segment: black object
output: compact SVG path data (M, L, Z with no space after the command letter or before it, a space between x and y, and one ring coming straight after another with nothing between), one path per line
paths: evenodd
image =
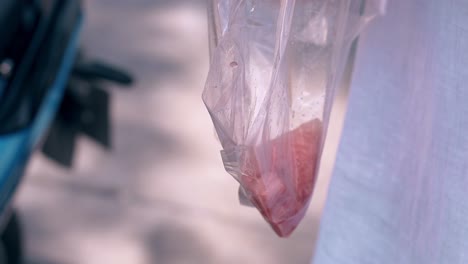
M115 66L111 66L98 62L91 62L89 63L83 63L76 65L73 71L74 75L83 79L90 81L99 79L112 81L119 84L124 85L128 85L132 84L133 80L132 76L127 73L121 69L115 68Z
M11 216L10 216L9 220L0 236L0 242L3 249L3 259L5 263L12 264L19 264L23 263L22 235L22 230L20 221L18 213L15 211L13 211Z
M13 134L30 128L36 118L40 108L48 91L52 88L57 76L60 71L67 48L71 47L72 41L82 17L81 0L0 0L0 139L8 140L15 137L4 136L4 134ZM17 188L33 146L28 141L35 141L32 136L23 140L24 144L16 145L19 149L14 149L12 163L2 167L0 199L0 264L20 264L22 260L22 238L19 216L14 212L10 213L10 207L11 197ZM10 157L8 150L5 154L0 151L0 158L4 158L8 161Z
M132 84L133 80L132 76L124 71L100 62L88 62L80 55L74 68L62 102L59 110L42 147L42 152L48 157L62 165L68 167L72 166L76 143L76 138L81 134L86 135L105 148L111 148L110 103L110 96L107 90L102 87L102 81L109 81L123 85L128 85Z
M39 0L16 0L14 4L9 0L1 4L7 7L9 11L1 14L0 21L5 21L5 24L0 24L0 36L1 41L0 52L0 134L13 133L31 125L35 117L47 91L51 86L59 70L66 47L75 27L81 15L81 1Z
M82 18L81 0L0 0L0 138L14 138L7 135L27 131L34 122L47 94L54 85L58 74L63 67L64 57L74 35ZM87 62L78 57L70 78L58 113L43 147L44 153L50 157L65 165L71 165L74 151L76 137L82 133L87 135L106 147L110 147L110 123L109 113L110 97L107 91L100 86L102 80L110 80L127 85L132 83L132 78L129 74L99 62ZM35 139L26 138L18 148L24 145L24 149L18 149L14 164L2 168L2 189L0 196L0 264L20 264L22 259L21 228L17 213L7 214L6 211L12 195L19 183L33 146L29 141L36 142L37 136L33 132Z
M0 0L0 138L13 138L5 134L20 134L28 130L34 122L47 94L53 86L61 69L64 57L74 35L82 18L81 0ZM109 79L128 86L132 81L132 77L124 72L99 62L87 62L79 58L76 62L59 111L46 139L43 150L50 157L66 165L72 163L75 140L80 133L88 135L104 146L110 147L110 127L109 112L110 96L100 85L102 80ZM0 264L20 264L22 259L21 228L17 214L7 214L6 209L13 193L19 183L33 146L29 144L32 139L27 138L22 143L26 149L18 149L19 154L15 156L15 163L2 169L2 189L0 196Z

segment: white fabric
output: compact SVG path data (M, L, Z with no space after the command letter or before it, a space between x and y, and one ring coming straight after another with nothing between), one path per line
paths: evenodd
M338 153L336 165L323 218L314 264L433 264L437 263L468 264L468 0L392 0L387 3L386 16L375 20L360 43L349 101L349 108Z

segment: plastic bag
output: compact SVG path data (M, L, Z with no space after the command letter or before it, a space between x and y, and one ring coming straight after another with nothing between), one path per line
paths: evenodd
M365 24L378 13L382 1L346 0L212 0L210 4L210 46L211 64L204 92L203 99L211 117L223 149L221 153L225 168L240 184L240 194L256 207L279 236L288 236L297 226L305 214L314 186L333 98L348 56L349 47Z

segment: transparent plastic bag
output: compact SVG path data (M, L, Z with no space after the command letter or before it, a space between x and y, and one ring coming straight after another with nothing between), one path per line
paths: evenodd
M223 148L221 154L225 168L240 184L240 194L256 207L279 236L289 236L305 214L314 186L334 94L341 77L351 44L363 27L377 14L381 7L382 0L211 0L209 14L211 63L203 98Z

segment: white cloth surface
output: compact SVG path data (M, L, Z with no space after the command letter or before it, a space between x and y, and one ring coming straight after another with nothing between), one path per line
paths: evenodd
M468 264L468 1L464 0L388 0L386 15L373 22L360 42L349 101L349 107L321 226L314 264L431 264L435 263Z

